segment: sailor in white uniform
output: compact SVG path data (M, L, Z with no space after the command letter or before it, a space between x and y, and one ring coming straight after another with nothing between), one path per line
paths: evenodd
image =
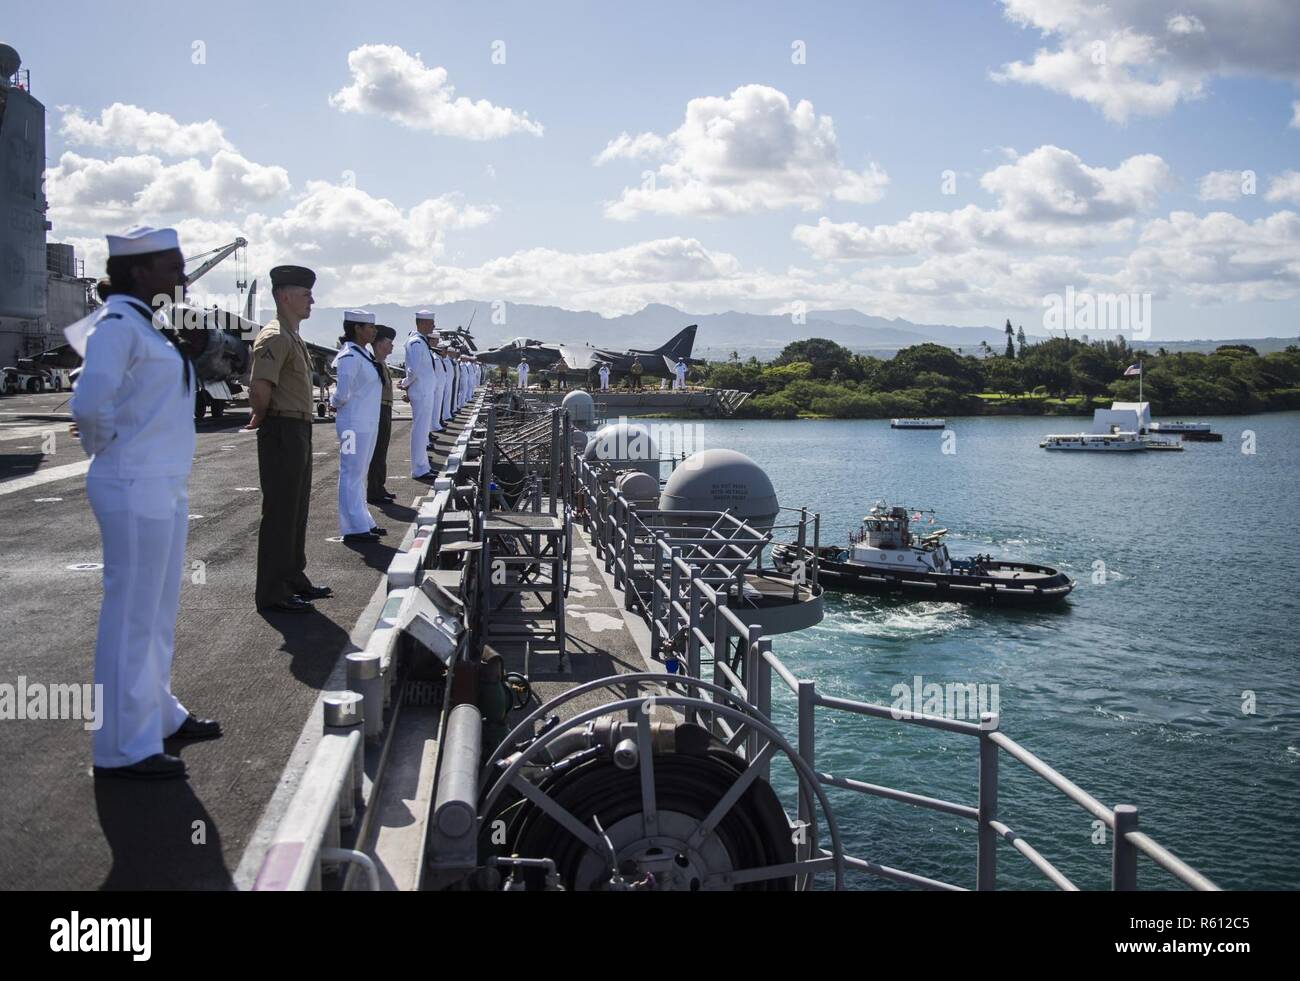
M418 479L431 473L427 445L430 431L440 431L441 427L432 426L436 399L440 399L441 394L435 369L435 355L428 341L435 327L433 312L421 309L416 315L416 329L410 333L405 344L405 361L406 377L397 384L404 390L412 408L412 420L410 436L410 477Z
M606 393L609 389L610 370L608 364L602 364L599 369L600 391Z
M330 401L336 412L336 430L340 443L338 502L340 532L345 542L377 542L386 530L375 526L366 503L366 480L371 457L377 440L381 404L382 378L376 362L368 346L375 336L375 316L365 310L346 310L344 314L344 336L333 364L336 382Z
M519 387L522 390L526 390L528 386L529 365L527 359L523 357L517 368Z
M174 638L189 517L187 487L195 446L194 411L196 377L185 350L150 304L156 296L173 297L185 282L184 261L174 229L134 228L120 236L108 235L108 283L100 288L106 303L90 316L64 330L70 344L85 360L70 406L83 448L92 458L86 482L88 498L100 528L103 547L103 598L96 641L94 681L102 687L100 727L93 736L94 775L152 780L185 776L185 765L178 757L164 753L163 739L208 739L222 735L217 721L194 718L170 690Z
M675 367L675 377L674 390L686 390L686 378L688 367L684 359L679 358Z
M450 349L449 343L441 340L438 345L438 352L443 373L443 399L441 408L443 425L450 423L455 411L452 404L455 387L454 368L454 362L449 353Z
M445 431L442 421L447 382L447 371L443 360L438 351L440 340L436 329L428 338L430 352L434 368L434 374L436 385L432 411L430 432L435 433Z

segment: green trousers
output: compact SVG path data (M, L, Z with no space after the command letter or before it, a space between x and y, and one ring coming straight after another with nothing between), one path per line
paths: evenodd
M256 603L259 608L286 601L296 593L313 586L306 575L305 538L309 512L312 469L312 422L277 416L268 416L257 430L259 475L262 494L262 511L259 532L256 583Z
M387 475L386 460L389 447L392 427L392 403L382 404L375 448L372 455L367 478L367 498L378 498L384 494Z

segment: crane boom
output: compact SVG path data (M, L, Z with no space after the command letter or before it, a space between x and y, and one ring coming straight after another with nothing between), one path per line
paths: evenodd
M241 237L213 251L210 256L186 276L186 286L192 285L213 268L239 249L246 247L248 243Z

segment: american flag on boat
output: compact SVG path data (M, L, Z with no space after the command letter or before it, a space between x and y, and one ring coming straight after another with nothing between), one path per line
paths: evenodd
M1140 362L1132 365L1127 368L1124 373L1124 377L1139 376L1143 373L1141 364Z

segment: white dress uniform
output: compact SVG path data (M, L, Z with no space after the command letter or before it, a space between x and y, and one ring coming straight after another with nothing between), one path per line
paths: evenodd
M352 341L347 341L333 361L337 381L330 401L336 411L336 432L340 441L338 504L340 533L344 535L366 533L375 525L366 503L366 481L368 469L378 436L382 383L372 354Z
M429 433L433 427L432 423L435 405L435 396L439 395L434 356L424 336L417 331L412 331L404 345L406 377L401 384L409 397L412 410L412 420L410 436L410 476L416 478L431 472L427 448Z
M431 343L430 348L430 355L433 366L435 385L435 389L431 407L431 422L430 431L435 433L445 431L442 423L444 402L446 397L447 375L443 361Z
M93 761L99 767L126 767L163 752L163 739L176 731L190 714L170 690L175 628L188 526L187 486L195 447L193 374L173 345L155 327L152 309L135 298L115 294L92 316L65 329L70 343L86 360L70 403L84 450L93 457L87 477L87 495L100 529L103 546L103 598L96 640L94 679L102 688L102 725L93 736ZM165 245L136 251L160 251L173 246Z
M609 385L610 370L608 365L602 365L599 369L600 390L604 392L608 391Z
M521 361L517 368L519 381L519 389L526 389L528 385L528 380L529 366L526 361Z
M676 375L674 388L680 390L684 390L686 386L687 365L680 360L675 367L675 375Z
M442 415L443 421L449 421L454 413L452 402L454 390L454 361L449 357L442 356L441 361L444 372L444 386L442 408Z

